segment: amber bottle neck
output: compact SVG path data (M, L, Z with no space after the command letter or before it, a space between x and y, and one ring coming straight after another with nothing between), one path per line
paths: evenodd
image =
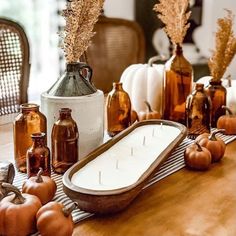
M20 107L20 109L22 113L26 113L32 111L38 112L39 110L39 105L35 104L25 103L26 104L21 104Z
M113 83L113 89L118 90L123 90L123 86L122 88L123 84L119 82L115 83Z
M222 85L222 81L217 79L211 79L209 83L211 85Z
M174 54L179 56L182 55L183 55L183 53L182 46L180 44L176 44L174 48Z
M44 133L33 133L31 136L33 143L33 147L45 146L45 142L46 134Z
M60 108L59 115L61 120L71 118L71 111L73 111L69 108L62 108L61 110Z
M198 84L198 82L195 86L195 90L198 91L202 91L200 92L204 91L204 84Z

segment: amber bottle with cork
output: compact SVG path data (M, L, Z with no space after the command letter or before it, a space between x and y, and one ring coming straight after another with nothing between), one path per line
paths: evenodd
M210 120L211 114L210 116L211 110L211 102L210 98L204 90L204 84L197 83L195 87L195 90L187 97L186 104L186 123L188 130L188 137L194 139L199 135L203 133L210 133L210 125L211 121Z
M69 108L61 108L59 111L59 118L54 124L52 130L51 138L52 150L52 167L55 172L61 174L65 172L71 166L78 161L78 149L79 135L78 128L76 123L73 119L71 115L72 110Z
M192 88L193 70L191 65L186 59L183 55L182 48L180 44L176 44L172 57L167 61L165 65L164 94L164 119L170 120L178 122L185 124L185 102L187 97L190 93Z
M227 92L226 88L222 85L222 81L219 79L214 79L214 78L210 80L209 84L206 89L207 92L211 99L212 104L211 117L211 125L212 127L216 127L218 118L223 115L225 115L226 110L222 108L223 104L225 107L226 103L226 98Z
M32 145L27 151L26 155L27 165L27 172L28 178L32 176L36 176L39 171L41 167L43 171L42 175L46 175L49 176L51 175L50 162L50 151L48 147L46 145L46 134L41 132L42 133L33 133L31 136L33 144Z
M131 125L131 102L128 93L123 90L122 83L118 82L114 83L113 84L113 88L111 92L108 95L106 103L107 126L107 131L109 135L109 136L113 137L114 136L125 129Z
M16 167L18 170L25 173L27 169L26 168L26 153L28 149L32 146L32 143L31 134L41 132L47 133L47 124L46 117L39 110L39 105L35 104L25 103L27 104L22 104L20 107L20 112L16 117L13 124L14 144L14 155Z

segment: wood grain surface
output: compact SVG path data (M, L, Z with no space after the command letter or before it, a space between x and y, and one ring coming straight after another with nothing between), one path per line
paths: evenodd
M131 205L122 212L104 217L95 216L76 224L74 231L73 236L168 236L236 236L236 141L227 145L225 156L219 163L212 164L211 168L205 172L192 171L185 168L167 177L141 192ZM8 125L0 126L0 160L13 160L12 124Z

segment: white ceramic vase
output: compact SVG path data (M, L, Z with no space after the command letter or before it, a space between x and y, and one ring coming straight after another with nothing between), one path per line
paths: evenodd
M47 130L48 146L51 147L51 133L54 122L58 119L59 115L59 109L65 107L72 109L72 117L76 122L78 127L79 133L79 159L81 159L97 147L102 144L103 140L104 130L104 95L102 91L98 90L95 93L83 96L71 97L62 97L50 95L46 92L41 95L41 108L42 112L46 115L47 119Z

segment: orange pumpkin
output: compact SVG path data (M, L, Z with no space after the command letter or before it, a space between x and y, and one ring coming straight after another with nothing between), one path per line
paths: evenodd
M220 129L225 129L225 134L232 135L236 134L236 115L233 115L232 111L227 107L226 106L222 106L222 108L223 108L229 113L228 115L224 115L220 117L219 118L217 122L217 128Z
M151 105L146 101L144 101L145 105L146 103L147 111L144 112L144 111L139 112L139 121L141 121L151 119L160 119L161 117L160 113L159 113L156 111L152 110Z
M211 159L211 154L208 149L205 148L200 146L198 142L196 142L187 147L184 153L184 158L186 166L192 169L201 170L207 170L210 166L212 158Z
M12 192L16 194L11 195L7 196L1 200L0 205L0 235L15 236L24 236L29 235L36 232L36 214L40 207L41 207L41 203L38 197L28 194L21 194L19 190L14 186L8 183L2 183L2 188L6 189L7 192Z
M55 181L53 180L48 176L42 176L43 170L44 169L40 168L39 171L36 176L31 177L23 183L22 190L23 193L26 193L34 195L38 197L43 205L52 200L56 192L57 187Z
M136 111L135 110L131 110L131 123L132 125L135 121L139 121L138 115Z
M37 226L38 230L42 236L50 236L54 235L61 236L71 236L73 232L74 224L72 218L71 213L77 206L76 202L69 208L65 208L63 204L61 203L51 201L42 207L41 207L36 216L37 220Z
M223 130L216 130L210 134L206 133L200 135L196 138L196 142L197 142L202 146L206 148L210 151L212 157L212 161L215 162L219 161L224 155L226 147L225 143L224 142L221 138L217 137L216 136L217 133L225 131Z

